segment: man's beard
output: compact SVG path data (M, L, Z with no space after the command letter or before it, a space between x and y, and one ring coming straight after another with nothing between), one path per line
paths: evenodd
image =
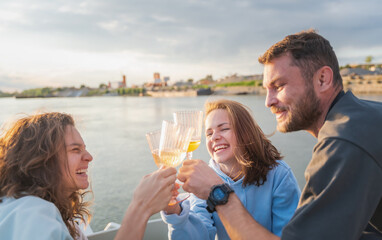
M310 128L315 124L322 112L319 107L320 107L320 101L314 92L313 87L307 86L306 89L306 94L302 95L298 100L291 105L289 109L285 108L280 108L280 110L287 110L287 117L285 122L281 122L277 124L277 129L281 132L290 132L302 130L306 130Z

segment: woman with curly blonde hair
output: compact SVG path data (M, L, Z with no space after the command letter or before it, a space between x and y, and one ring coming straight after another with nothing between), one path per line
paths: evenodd
M86 149L86 145L76 127L73 119L69 114L53 112L30 116L17 120L8 130L1 133L0 138L0 233L1 239L87 239L78 226L76 220L80 219L84 222L90 219L89 202L84 201L84 196L91 191L85 191L89 186L87 171L89 163L94 159ZM144 177L134 194L132 202L127 210L116 239L139 239L143 237L146 224L150 216L164 208L170 200L175 179L176 170L172 168L159 170Z

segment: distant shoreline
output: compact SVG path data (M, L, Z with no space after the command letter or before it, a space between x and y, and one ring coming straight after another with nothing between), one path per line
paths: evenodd
M193 97L210 95L219 96L249 95L253 95L266 96L266 90L261 87L244 87L236 86L234 87L219 87L211 91L211 94L198 95L197 90L177 91L147 91L145 95L140 97L159 97L157 98L166 97ZM382 95L382 84L375 85L371 84L370 85L360 84L354 84L350 86L344 86L345 92L349 90L353 92L356 95ZM63 98L60 96L6 96L1 98L7 98L11 97L19 99L34 98ZM79 96L82 97L115 97L109 95L107 96ZM136 97L139 95L124 95L121 97ZM119 94L114 96L120 96ZM71 98L71 96L66 96Z
M85 87L80 89L72 88L63 88L62 90L46 88L28 90L20 94L13 95L9 94L0 94L0 97L32 98L82 97L103 96L115 96L166 97L187 97L213 95L223 96L230 95L266 95L266 90L261 86L263 81L259 80L260 82L254 86L247 86L246 81L237 83L224 85L224 84L207 85L203 88L194 89L189 87L184 89L169 87L158 88L158 87L149 89L143 88L137 88L101 89L93 89ZM382 95L382 74L377 75L352 75L342 76L344 89L346 91L350 90L357 95Z
M240 87L234 86L236 87L221 87L213 89L211 95L221 96L244 95L253 95L266 96L266 90L261 87ZM371 84L366 85L364 84L355 84L351 85L344 85L344 90L346 91L350 90L357 95L382 95L382 84L375 85ZM199 96L196 90L189 90L187 91L148 91L147 94L152 97L184 97Z

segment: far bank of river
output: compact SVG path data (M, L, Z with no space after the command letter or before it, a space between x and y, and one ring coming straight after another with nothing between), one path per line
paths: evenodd
M209 92L197 90L191 90L181 91L171 90L147 91L146 94L153 97L185 97L205 95L266 95L266 90L261 86L229 86L225 87L211 87L211 90ZM382 95L382 75L366 75L364 76L343 76L343 85L345 91L351 90L354 94L361 95Z
M235 95L257 95L262 96L266 95L266 91L259 82L256 86L249 86L245 85L235 86L228 84L230 86L221 86L224 84L219 84L216 86L211 85L210 88L191 89L183 90L176 89L171 87L150 89L141 88L93 89L86 87L78 89L74 88L52 89L53 88L32 89L15 96L17 98L44 98L67 97L82 97L89 96L93 97L98 96L140 96L163 97L188 97L212 95L234 96ZM364 95L382 95L382 75L370 75L360 76L343 76L343 85L345 91L350 90L355 94ZM5 94L0 92L0 97L9 97L14 96L11 94ZM247 82L243 82L244 85Z
M232 86L230 87L215 87L210 91L207 94L203 92L200 95L200 91L191 89L190 90L182 91L175 91L177 90L169 91L164 90L154 91L148 91L145 93L149 96L154 97L188 97L193 96L216 95L265 95L266 93L265 89L261 87L243 86Z
M210 95L266 95L266 90L262 87L240 86L235 86L231 87L219 87L213 88ZM353 83L344 85L344 90L346 91L351 90L354 94L361 95L382 95L382 84L370 83ZM153 97L184 97L199 96L197 90L188 90L186 91L146 91L147 95Z

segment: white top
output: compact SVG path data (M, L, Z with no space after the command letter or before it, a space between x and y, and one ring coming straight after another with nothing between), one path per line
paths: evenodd
M10 198L3 198L3 200L0 204L0 233L1 239L15 239L20 240L27 239L52 240L50 239L65 240L73 240L64 222L58 209L53 203L34 196L26 196L18 199ZM79 239L87 239L81 231Z

